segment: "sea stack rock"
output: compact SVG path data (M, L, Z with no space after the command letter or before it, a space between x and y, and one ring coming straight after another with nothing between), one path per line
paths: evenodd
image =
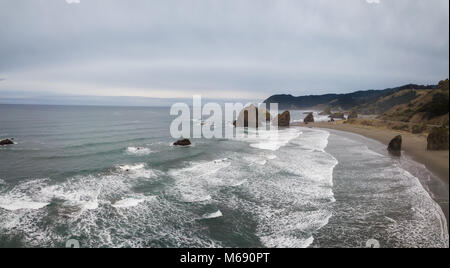
M255 105L251 105L245 108L239 113L237 121L233 124L237 127L245 127L258 128L259 124L258 123L258 109Z
M191 143L189 139L183 139L181 140L180 140L174 143L173 145L176 146L187 146L191 145Z
M260 109L254 105L250 105L242 110L238 115L238 119L233 122L234 127L244 127L257 128L265 123L270 121L271 120L271 116L270 112L264 109Z
M357 119L358 117L358 116L357 112L353 110L354 111L351 111L347 118L348 119Z
M314 118L313 113L310 113L305 117L304 122L305 124L312 123L314 123Z
M393 139L391 141L388 146L388 151L392 154L396 156L400 156L401 155L402 141L402 136L400 135L398 136L397 136Z
M283 127L289 127L290 125L290 113L289 111L285 111L280 115L278 115L278 126Z
M449 150L449 133L447 129L443 127L439 128L435 127L428 136L427 141L428 142L427 146L427 150L437 151L438 150Z
M3 139L5 140L1 140L0 143L1 146L8 145L13 145L14 143L12 140L8 139Z

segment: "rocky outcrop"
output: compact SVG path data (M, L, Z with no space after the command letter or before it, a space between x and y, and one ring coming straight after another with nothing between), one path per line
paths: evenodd
M437 128L439 127L435 127L428 136L427 141L428 142L427 146L427 150L434 150L432 151L441 150L449 150L449 134L448 129L447 129L443 127Z
M339 113L334 113L329 116L329 118L336 119L345 119L345 117L344 113L338 112Z
M8 145L12 145L15 143L10 139L3 139L5 140L0 140L0 146Z
M258 109L255 105L250 105L242 110L239 114L237 120L232 123L236 127L248 127L257 128L264 123L270 121L271 117L270 113L266 110L262 109Z
M358 114L357 113L354 109L353 111L351 111L347 118L348 119L356 119L358 118Z
M183 140L179 140L172 145L176 146L187 146L191 145L191 143L189 139L181 139Z
M325 110L318 114L321 115L331 115L332 114L331 109L332 108L328 107L324 109Z
M310 123L314 123L314 118L313 113L309 113L304 119L304 123L306 124Z
M390 142L388 146L388 151L392 154L398 156L402 155L401 154L402 144L402 137L400 134L390 141Z
M280 115L278 115L278 126L283 127L289 127L290 125L290 113L289 111L285 111Z
M270 112L266 110L262 110L261 113L265 115L265 119L267 123L268 122L271 120L271 116Z

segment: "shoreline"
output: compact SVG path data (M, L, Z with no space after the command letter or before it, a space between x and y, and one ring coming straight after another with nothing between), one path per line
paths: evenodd
M424 135L416 134L384 128L367 126L334 123L322 122L318 122L316 123L311 123L307 125L298 125L298 126L318 128L324 128L338 130L358 134L378 141L382 143L387 147L390 141L397 135L402 135L403 142L402 146L402 150L415 161L422 164L448 186L449 184L449 151L429 151L426 149L427 145L427 140Z
M425 136L402 131L398 131L385 128L367 126L344 124L336 122L332 123L328 122L317 122L306 125L300 124L294 126L335 130L359 135L379 142L383 144L387 147L392 138L398 135L402 135L403 143L402 148L403 154L415 162L424 165L429 172L434 175L431 181L425 182L419 178L425 189L441 208L447 221L447 228L449 225L449 213L448 198L449 176L449 151L427 151L427 140ZM447 188L444 200L442 200L444 190L443 187Z

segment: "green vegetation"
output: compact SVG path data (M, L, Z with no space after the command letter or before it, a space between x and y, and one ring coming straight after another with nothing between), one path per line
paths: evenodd
M432 97L432 101L424 105L424 106L418 111L427 113L427 115L429 119L449 113L449 95L444 93L438 92L440 93L437 93Z

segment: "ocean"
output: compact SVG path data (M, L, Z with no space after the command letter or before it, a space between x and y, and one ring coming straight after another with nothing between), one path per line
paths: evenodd
M235 139L194 139L192 146L184 148L171 146L174 141L169 132L170 123L175 118L169 115L169 108L0 105L0 138L14 137L15 145L0 147L0 247L65 247L67 240L76 239L82 247L153 247L162 248L185 247L280 247L284 248L327 247L365 247L368 241L377 241L381 247L449 247L447 221L441 208L426 189L426 182L432 175L422 166L404 157L399 159L387 155L384 145L357 135L336 131L295 127L281 129L276 139L270 132L260 132L258 137ZM293 122L300 121L305 115L298 110L292 113ZM448 204L448 188L439 201Z

